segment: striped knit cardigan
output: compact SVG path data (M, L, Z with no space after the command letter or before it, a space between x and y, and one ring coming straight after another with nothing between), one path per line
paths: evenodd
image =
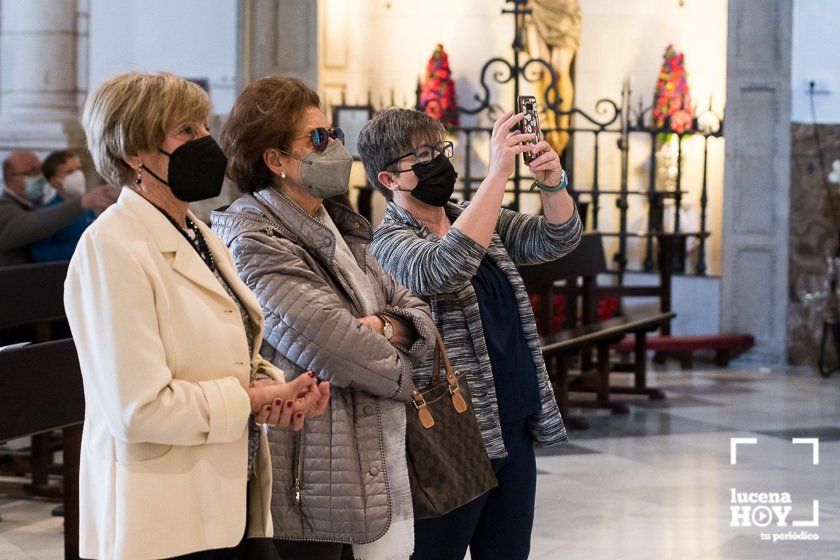
M470 281L476 273L485 254L505 273L515 292L524 332L538 375L541 410L528 420L534 441L542 447L567 442L566 431L555 400L541 351L539 338L530 301L516 266L547 262L569 254L579 243L583 227L576 209L570 220L560 225L551 224L544 218L502 209L490 245L487 250L453 226L441 240L406 210L390 201L381 225L376 229L369 249L385 270L416 295L428 302L454 368L467 376L475 411L489 458L506 458L499 420L497 402L490 360L485 341L477 298ZM420 388L429 382L432 371L432 354L413 373L415 382ZM445 209L453 223L468 202L460 206L449 203Z

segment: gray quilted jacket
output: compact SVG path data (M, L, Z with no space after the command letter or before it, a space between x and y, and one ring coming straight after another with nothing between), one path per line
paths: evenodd
M410 348L398 348L356 320L361 314L355 295L334 267L335 239L330 230L273 189L267 189L242 197L225 210L212 215L213 228L230 249L242 279L258 297L265 316L265 342L262 354L291 378L308 369L318 372L320 378L332 382L330 409L324 415L306 420L304 430L298 434L282 430L270 430L269 437L274 480L272 503L275 538L326 542L369 543L384 534L390 524L389 488L379 403L381 399L409 400L412 365L423 360L434 346L434 326L428 307L388 275L366 250L372 234L369 222L348 207L328 199L323 204L373 285L380 308L413 324L418 336Z

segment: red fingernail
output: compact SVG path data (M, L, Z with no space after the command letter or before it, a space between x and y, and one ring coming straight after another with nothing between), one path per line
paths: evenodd
M277 406L281 406L283 401L281 401L283 400L278 398L278 399L275 400L274 404Z
M297 413L296 416L296 418L300 419L302 417L302 413Z
M317 374L314 372L311 371L307 373L311 378L315 378Z
M287 403L287 407L289 407L289 408L293 406L293 402L292 401L288 401Z

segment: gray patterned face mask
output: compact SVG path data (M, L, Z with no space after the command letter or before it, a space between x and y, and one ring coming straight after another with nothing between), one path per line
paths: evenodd
M31 202L36 204L40 204L44 198L46 187L49 184L42 174L31 177L25 177L24 192L26 198Z
M313 151L301 158L283 150L281 152L301 162L301 180L311 196L318 198L326 198L346 193L348 189L349 180L353 159L351 155L340 141L332 140L323 152Z

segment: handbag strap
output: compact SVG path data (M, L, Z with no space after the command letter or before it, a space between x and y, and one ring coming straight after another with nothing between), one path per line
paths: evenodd
M430 383L430 385L436 383L440 378L440 365L441 357L443 360L446 378L450 385L454 385L458 382L452 367L443 341L439 331L436 328L436 342L434 359L433 372Z
M433 373L429 384L430 388L440 380L440 362L443 361L448 389L454 409L460 414L467 410L468 406L460 390L457 377L452 367L442 338L439 331L435 328L436 339L434 355ZM412 379L411 396L413 404L417 410L420 423L426 430L436 425L422 393L417 388Z
M440 380L440 365L441 357L443 358L444 368L447 381L452 389L457 387L457 378L452 367L442 338L439 331L435 329L436 340L435 344L433 368L429 386L433 385ZM422 401L422 395L412 380L411 382L412 388L412 397L416 404Z

